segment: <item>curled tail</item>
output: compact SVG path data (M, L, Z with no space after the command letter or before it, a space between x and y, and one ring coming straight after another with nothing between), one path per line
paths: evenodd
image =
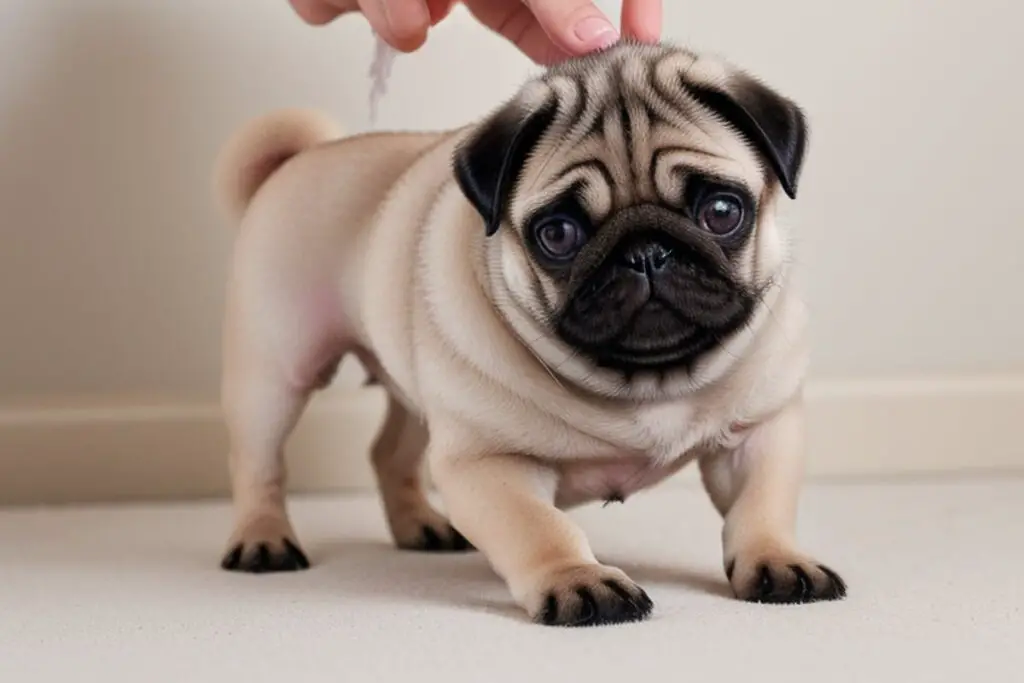
M343 136L339 125L322 112L306 109L287 109L270 113L249 121L233 134L223 148L215 165L214 180L215 195L223 210L233 222L239 220L255 194L268 178L290 158L314 146Z

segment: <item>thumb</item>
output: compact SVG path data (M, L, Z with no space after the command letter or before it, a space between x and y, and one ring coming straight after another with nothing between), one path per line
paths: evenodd
M619 34L612 23L594 3L588 0L523 0L535 17L538 23L554 44L572 55L581 55L610 46L618 40Z

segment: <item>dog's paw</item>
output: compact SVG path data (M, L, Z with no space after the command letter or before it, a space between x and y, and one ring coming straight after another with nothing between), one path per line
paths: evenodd
M749 602L781 604L797 604L844 599L848 589L840 575L827 566L794 552L782 550L763 550L759 552L738 553L736 557L727 562L726 573L736 597Z
M449 523L446 518L425 504L420 509L410 509L398 519L392 519L392 533L397 547L404 550L424 552L465 552L475 550L468 540Z
M555 572L543 579L535 592L535 596L528 611L535 622L552 626L583 627L642 621L652 613L653 603L645 591L620 570L598 564L589 564L572 567Z
M250 573L266 573L303 570L310 568L310 562L298 544L287 522L274 518L262 518L244 526L235 533L221 562L222 569Z
M413 551L438 553L445 552L467 552L476 550L464 536L448 523L436 524L424 523L416 533L410 535L403 539L396 538L396 544L400 549Z

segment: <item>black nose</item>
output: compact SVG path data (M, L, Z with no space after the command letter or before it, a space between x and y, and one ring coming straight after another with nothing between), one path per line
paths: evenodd
M621 253L621 260L622 264L640 273L650 274L662 269L668 261L672 254L671 248L658 240L649 238L632 242L625 247Z

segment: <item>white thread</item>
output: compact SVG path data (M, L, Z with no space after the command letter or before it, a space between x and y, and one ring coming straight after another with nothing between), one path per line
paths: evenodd
M369 96L370 118L371 128L375 127L376 123L380 100L387 91L387 82L390 76L394 60L397 52L378 35L374 32L376 44L375 53L370 68L369 75L372 81Z

